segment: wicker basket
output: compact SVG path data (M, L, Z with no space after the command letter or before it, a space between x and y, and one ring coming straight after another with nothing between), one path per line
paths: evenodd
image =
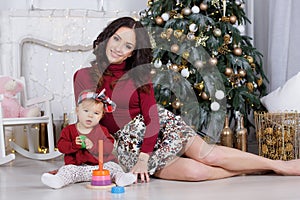
M299 113L275 113L259 112L255 112L254 115L256 130L256 135L258 143L258 151L259 155L265 157L276 160L289 160L299 158Z

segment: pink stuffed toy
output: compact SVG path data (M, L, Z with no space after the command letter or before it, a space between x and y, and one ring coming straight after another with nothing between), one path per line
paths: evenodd
M40 116L40 108L36 107L25 108L21 106L16 96L19 92L23 91L24 88L22 83L9 76L0 76L0 95L3 95L2 106L3 117L5 118L24 117L33 117Z

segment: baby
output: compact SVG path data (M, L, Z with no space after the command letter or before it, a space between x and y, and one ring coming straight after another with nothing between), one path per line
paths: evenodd
M126 186L136 182L137 178L133 173L125 173L121 167L121 166L116 163L116 159L112 153L114 140L110 135L107 129L98 123L106 112L114 112L116 105L104 94L105 90L102 90L99 94L92 92L82 92L79 96L76 108L76 112L78 120L76 124L69 125L62 130L57 146L60 152L64 154L64 159L65 165L58 169L57 173L44 173L41 177L41 181L46 185L54 189L58 189L73 183L92 181L92 171L98 169L98 141L103 139L103 162L104 160L103 168L109 170L110 172L112 182L119 186Z

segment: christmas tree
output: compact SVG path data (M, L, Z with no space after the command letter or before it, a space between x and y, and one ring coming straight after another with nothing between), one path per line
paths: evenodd
M262 69L262 55L251 45L251 38L241 34L239 27L250 22L245 13L245 2L241 0L149 0L147 9L140 13L141 17L140 21L146 26L152 39L153 51L153 68L155 92L157 100L160 104L175 113L183 116L200 134L204 132L217 142L219 133L224 124L225 114L229 115L232 121L237 112L244 115L245 123L247 127L253 126L251 116L251 111L264 109L259 100L265 94L266 88L265 84L267 80Z

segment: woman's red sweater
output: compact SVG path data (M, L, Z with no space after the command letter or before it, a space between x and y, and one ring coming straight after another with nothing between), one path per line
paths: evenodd
M116 110L112 113L106 113L100 123L106 127L112 135L132 119L139 114L143 115L145 121L146 129L145 135L141 149L141 152L148 153L152 152L158 136L159 128L159 121L152 83L149 84L151 88L149 93L142 92L138 92L136 87L132 79L119 79L126 74L125 67L125 63L120 64L111 64L108 68L112 75L104 75L102 88L97 89L100 91L104 88L106 89L105 94L115 102L117 106ZM76 102L80 93L84 90L91 90L96 91L97 87L97 83L94 82L91 76L91 67L83 68L77 71L74 75L74 91Z

